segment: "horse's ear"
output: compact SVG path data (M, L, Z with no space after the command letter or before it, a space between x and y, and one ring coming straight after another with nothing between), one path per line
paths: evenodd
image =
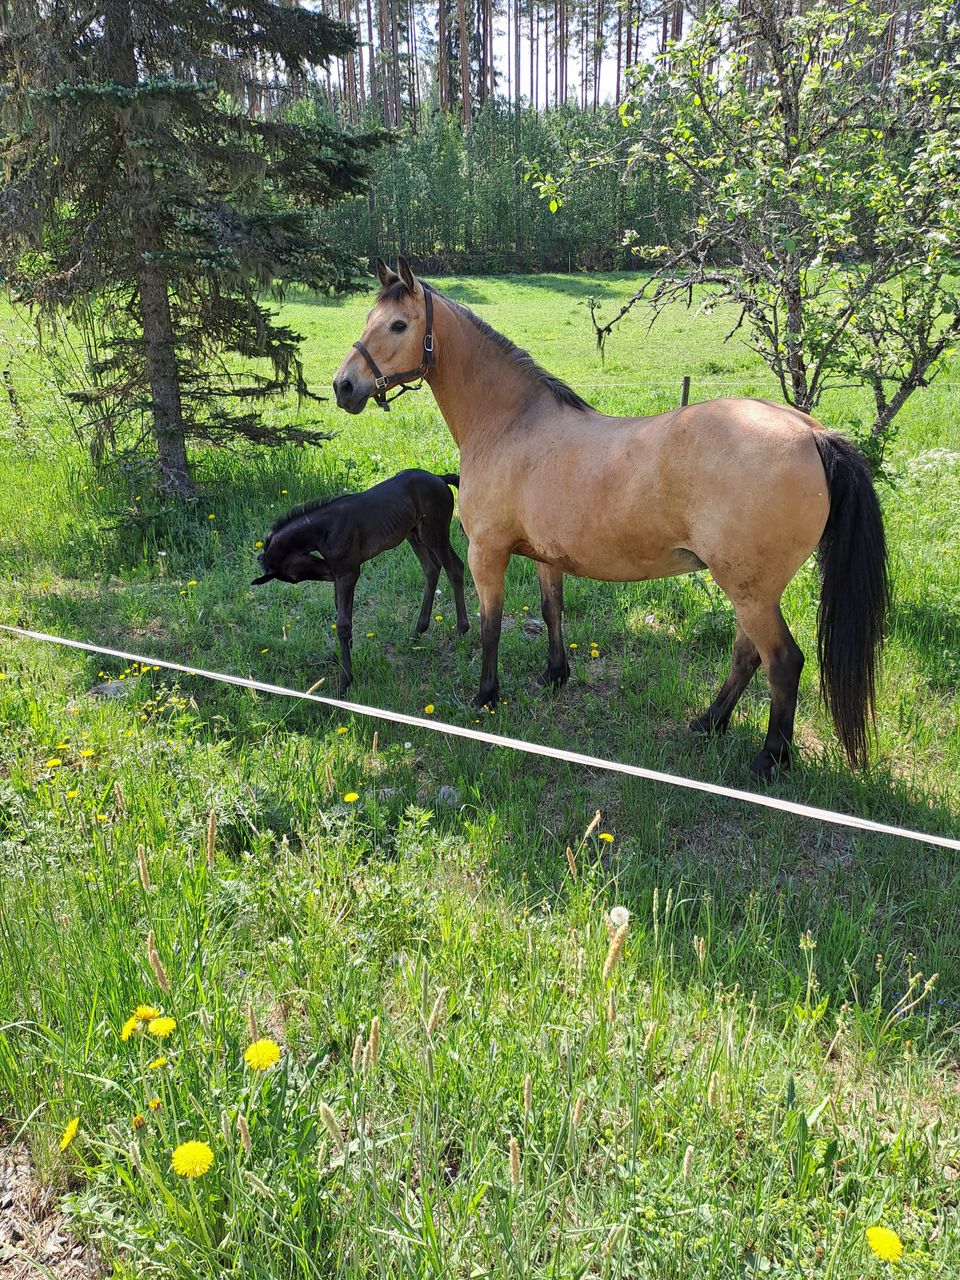
M399 276L410 293L414 294L416 282L408 261L405 257L398 258L398 268Z
M387 265L381 257L376 258L376 269L378 277L382 286L386 287L393 283L399 278Z

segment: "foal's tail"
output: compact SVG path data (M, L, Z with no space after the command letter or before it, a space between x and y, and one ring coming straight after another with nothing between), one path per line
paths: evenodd
M448 485L453 487L459 489L460 476L456 473L448 473L439 477Z
M860 452L840 434L816 430L814 437L827 478L830 512L818 552L822 582L818 622L818 651L822 697L829 707L841 742L852 765L866 765L868 728L874 717L877 658L882 644L884 619L891 599L884 531L880 507L867 464Z

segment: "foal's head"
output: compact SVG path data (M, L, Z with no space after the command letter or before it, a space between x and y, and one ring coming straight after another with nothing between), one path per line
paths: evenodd
M252 581L252 585L260 585L273 580L294 584L304 581L334 581L334 573L321 555L315 554L316 540L311 527L317 522L309 518L323 508L317 506L306 510L297 509L280 519L268 535L258 561L263 573Z
M420 377L427 367L425 288L414 276L406 259L401 257L398 262L398 274L390 270L382 259L377 258L377 270L381 285L376 304L369 314L360 342L353 347L338 369L332 382L338 406L354 414L361 412L371 396L399 383ZM432 335L427 344L432 352Z

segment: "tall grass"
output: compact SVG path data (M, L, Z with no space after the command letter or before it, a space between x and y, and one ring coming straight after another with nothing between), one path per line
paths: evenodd
M690 796L448 740L371 724L159 672L4 640L0 660L0 1124L7 1139L26 1134L38 1163L121 1276L601 1276L886 1275L864 1232L881 1223L901 1234L906 1275L952 1275L959 1266L956 1195L960 1150L955 1068L957 864L945 853ZM250 588L257 539L288 504L416 465L452 470L457 454L430 400L406 397L388 417L330 418L340 433L326 450L199 458L205 498L194 508L171 512L141 482L98 479L70 449L0 460L0 563L3 618L304 687L335 674L332 595L324 589ZM875 764L862 778L847 771L816 695L813 566L788 591L787 615L808 657L798 719L802 757L782 793L910 825L956 829L960 672L960 437L955 380L945 379L909 405L884 503L898 594L884 663ZM759 680L724 741L689 741L683 726L725 674L733 620L713 585L698 578L624 586L569 582L567 627L575 678L558 698L534 689L546 642L524 626L537 604L531 566L509 571L503 702L485 727L740 785L767 714ZM608 411L649 411L674 402L681 372L694 373L694 394L770 391L753 358L718 342L725 317L673 317L649 340L638 327L597 366L581 299L622 285L602 281L458 282L457 294ZM357 596L354 694L365 701L473 724L477 634L458 641L446 593L425 638L412 641L420 568L404 548L365 568ZM287 310L307 336L310 377L323 382L362 327L363 301L319 305L303 298ZM213 1165L194 1180L173 1172L173 1150L191 1140L209 1144ZM35 371L20 401L56 432L56 404ZM137 1005L152 1005L177 1024L161 1041L144 1024L120 1038ZM281 1060L258 1073L243 1053L258 1038L277 1043ZM844 426L859 410L852 393L829 405L828 425ZM126 696L104 701L85 694L107 678Z

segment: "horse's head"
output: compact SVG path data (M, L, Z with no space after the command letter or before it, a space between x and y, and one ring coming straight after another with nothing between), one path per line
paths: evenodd
M391 271L381 258L376 261L381 287L376 304L370 313L362 336L339 367L332 382L338 406L354 414L361 412L371 395L385 409L387 389L423 376L433 364L432 300L428 286L424 287L414 276L406 259L401 257L398 262L398 274Z

